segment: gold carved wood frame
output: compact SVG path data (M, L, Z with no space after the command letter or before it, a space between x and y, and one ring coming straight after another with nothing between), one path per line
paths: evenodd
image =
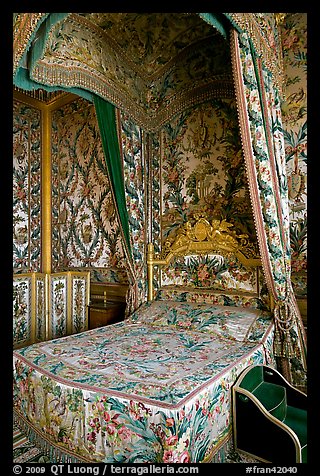
M194 225L189 220L179 229L173 241L167 240L164 245L162 256L155 256L153 243L148 243L147 258L148 282L148 301L152 301L154 296L153 279L154 266L166 266L176 257L180 256L218 254L225 257L235 257L246 267L255 268L257 273L257 279L261 262L260 258L250 256L250 244L247 239L247 235L242 234L238 235L230 229L234 225L224 220L214 220L210 223L206 218L197 216Z

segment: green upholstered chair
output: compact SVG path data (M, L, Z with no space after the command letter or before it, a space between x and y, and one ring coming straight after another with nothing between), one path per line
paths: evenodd
M236 451L248 454L262 461L278 464L307 463L307 395L296 389L275 369L265 365L251 365L243 371L232 388L233 410L233 428L234 446Z

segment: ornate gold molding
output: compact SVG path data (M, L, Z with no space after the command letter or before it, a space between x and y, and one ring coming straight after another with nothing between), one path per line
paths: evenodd
M49 105L55 102L62 97L69 96L70 92L59 90L52 92L48 92L40 87L39 84L39 89L33 90L28 91L23 89L16 86L13 86L14 95L16 92L18 96L20 92L22 100L25 96L29 97L46 105Z
M52 209L51 163L51 115L52 111L61 107L79 97L69 93L57 96L47 103L22 92L16 88L13 89L13 99L31 106L41 111L41 140L42 144L41 151L41 269L43 273L51 273L52 263L52 225L51 221Z
M286 18L287 14L288 13L274 13L275 21L277 25L278 26L283 24Z
M235 257L246 267L257 267L261 266L261 259L246 256L248 248L250 255L250 244L247 239L248 235L242 234L238 235L235 231L229 229L234 225L224 220L212 220L211 225L206 218L197 215L195 225L188 221L179 229L175 237L172 241L168 240L165 242L162 257L155 257L153 244L149 242L147 252L148 286L148 301L153 300L153 276L154 266L168 265L176 256L188 256L194 254L198 255L217 254L227 257Z
M53 95L46 95L42 96L39 94L39 90L33 91L25 91L15 86L13 88L13 98L18 101L31 106L42 111L43 110L48 110L52 111L59 108L68 103L74 100L80 98L77 95L63 91L58 91Z

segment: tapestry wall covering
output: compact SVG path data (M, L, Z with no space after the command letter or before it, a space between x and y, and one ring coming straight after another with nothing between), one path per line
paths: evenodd
M53 112L52 117L52 195L53 241L52 245L53 269L60 270L87 268L91 270L92 279L96 281L121 282L126 282L126 274L124 270L122 242L119 233L119 226L115 211L97 124L93 106L86 100L80 98Z
M293 13L286 15L281 24L281 29L284 69L286 74L285 79L285 99L282 104L282 111L288 180L290 215L290 230L292 269L292 280L295 292L299 296L306 297L307 293L307 13Z
M41 112L33 107L15 101L13 107L13 269L14 273L18 272L33 271L40 271L41 253L41 140Z
M256 240L251 205L249 196L239 133L235 100L222 97L205 102L187 110L175 117L170 123L165 125L161 132L161 148L160 183L153 195L161 205L161 221L162 243L173 241L179 228L183 226L185 222L194 220L198 216L204 216L213 226L216 221L225 220L233 224L233 229L240 234L246 234L253 245L252 254L258 257L258 249L254 247ZM254 289L255 275L251 274L238 263L234 263L219 256L208 256L200 258L191 257L187 267L179 260L163 271L161 284L181 284L194 287L237 288Z
M126 196L133 250L138 275L144 276L146 229L144 225L147 219L147 189L152 195L149 217L152 221L152 235L148 237L161 249L161 242L174 236L177 228L196 213L205 213L209 219L232 219L239 232L246 233L255 241L252 215L240 145L234 100L221 98L212 100L188 109L164 126L156 133L146 134L124 113L120 114L122 155L124 171ZM87 100L79 98L52 112L51 156L52 160L52 249L53 269L57 271L90 269L93 281L118 282L123 283L127 281L122 244L105 162L93 107ZM208 267L201 262L197 284L208 285L207 273L213 263ZM145 139L144 154L142 148L142 135ZM31 161L24 160L29 168ZM141 293L145 291L140 283ZM16 102L16 109L20 103ZM40 175L40 162L38 168Z
M139 283L140 293L144 293L146 225L146 210L149 206L146 191L150 191L152 229L151 240L158 242L159 250L166 239L174 237L178 227L198 213L203 213L210 219L231 219L240 233L247 233L252 241L256 242L251 208L237 127L235 103L228 99L214 99L185 111L156 133L146 134L124 113L120 114L121 130L121 140L127 208L129 212L129 223L136 273L140 278ZM56 216L54 236L58 238L52 251L57 255L55 267L64 268L90 267L94 280L113 282L125 282L122 248L118 222L113 209L113 201L92 106L85 100L79 99L54 113L54 149L53 170L55 179L53 183L53 216ZM208 273L216 263L215 258L209 263L196 263L194 273L198 275L197 286L209 286ZM241 281L249 280L248 272L236 270L234 275ZM170 273L166 278L167 285L176 282L171 269L171 282ZM142 134L148 144L142 154ZM151 183L148 183L148 166L150 170ZM187 279L194 284L194 277L190 275ZM220 272L227 271L219 263Z

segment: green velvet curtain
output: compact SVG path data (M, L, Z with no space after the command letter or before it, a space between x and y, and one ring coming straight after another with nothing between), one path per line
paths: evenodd
M131 314L136 308L138 304L137 299L138 289L133 256L131 246L128 211L127 211L124 181L124 176L117 131L116 114L116 110L115 106L93 93L93 99L105 157L112 189L118 217L120 229L122 234L128 269L129 289L127 296L127 300L126 315Z
M93 97L102 143L111 183L117 207L123 234L129 255L131 256L131 252L130 237L128 221L128 214L126 206L124 182L121 157L119 145L116 125L115 106L96 95L93 95Z

